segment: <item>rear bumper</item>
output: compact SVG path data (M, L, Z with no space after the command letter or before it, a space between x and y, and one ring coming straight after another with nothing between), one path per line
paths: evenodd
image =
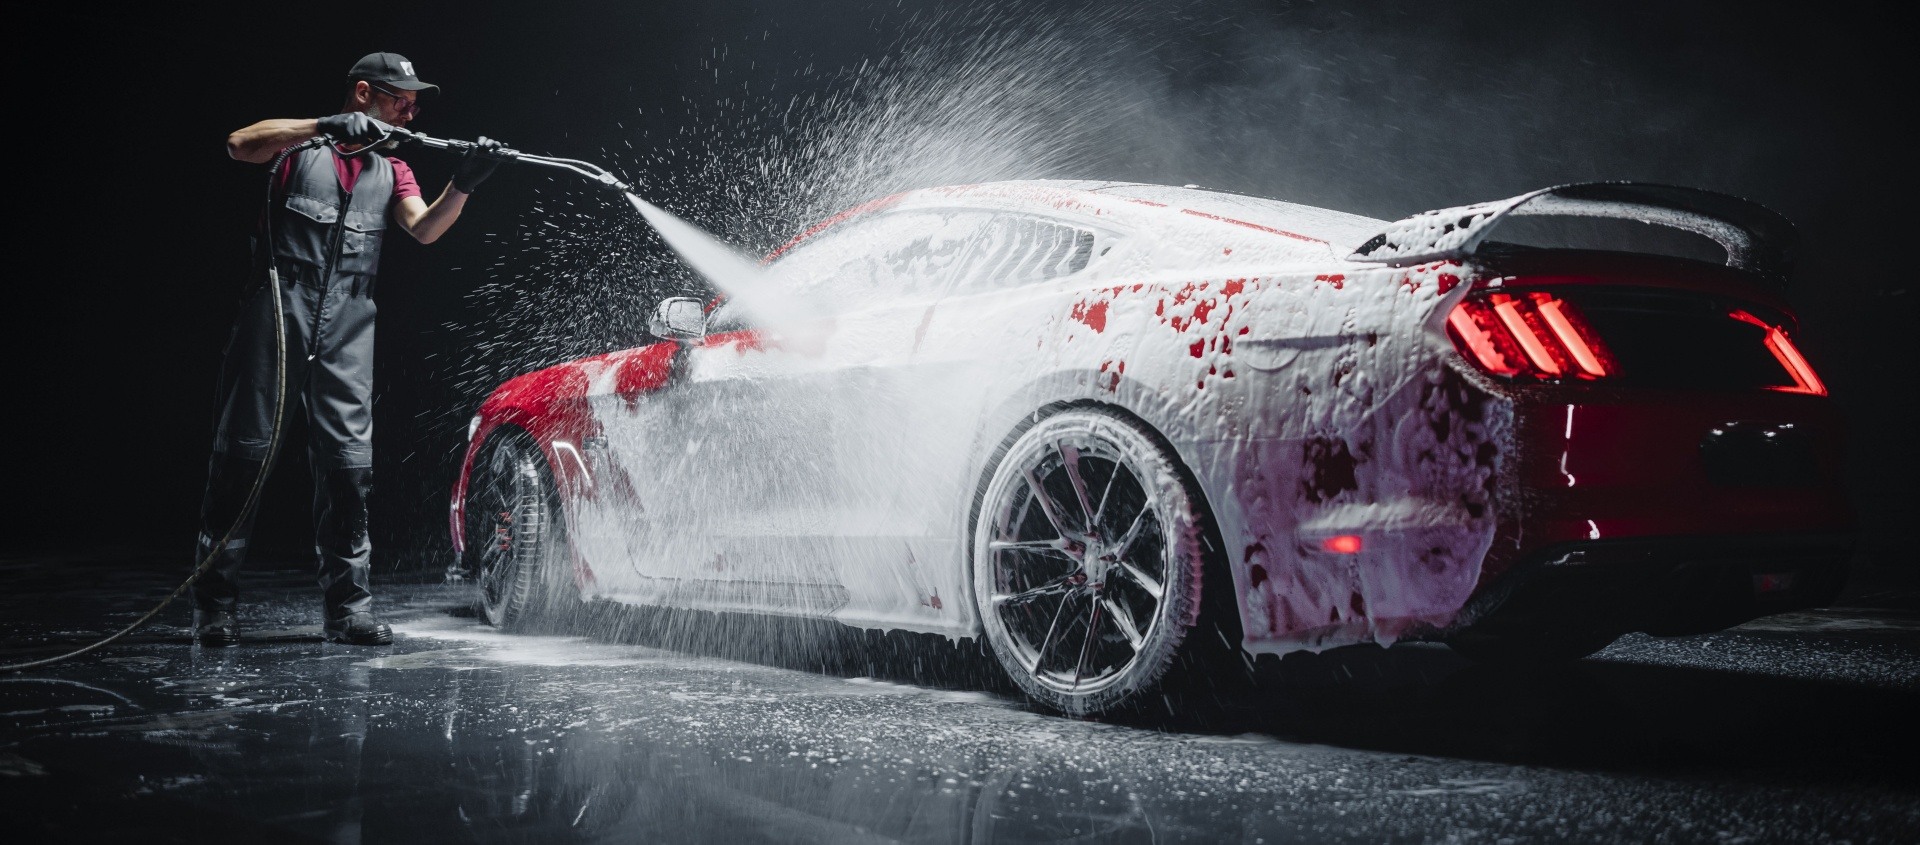
M1544 391L1517 400L1512 490L1526 492L1504 498L1503 536L1494 548L1531 556L1560 543L1581 540L1789 533L1834 533L1850 529L1852 521L1841 481L1841 427L1837 412L1825 398L1758 392L1742 395L1669 392L1570 393L1559 398ZM1762 445L1724 436L1753 428L1774 429L1797 450L1741 448Z
M1824 605L1832 601L1844 583L1854 540L1852 533L1823 533L1600 540L1563 543L1530 555L1475 595L1452 634L1467 631L1496 635L1546 635L1561 631L1594 630L1679 635L1717 631L1766 615Z
M1556 387L1507 393L1514 406L1510 461L1503 467L1495 503L1499 523L1468 609L1482 611L1532 579L1545 579L1529 591L1529 603L1545 598L1534 594L1564 585L1574 602L1591 601L1616 613L1620 629L1665 633L1714 629L1708 619L1731 619L1719 628L1779 610L1819 604L1799 596L1820 593L1828 575L1843 568L1852 544L1853 518L1842 483L1842 424L1827 398L1766 391L1734 392L1580 390ZM1807 586L1757 600L1738 578L1812 567ZM1589 582L1601 594L1576 598Z

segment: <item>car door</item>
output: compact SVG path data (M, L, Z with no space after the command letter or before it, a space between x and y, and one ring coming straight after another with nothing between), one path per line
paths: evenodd
M832 361L828 373L837 396L837 465L843 478L830 559L849 596L843 619L910 629L947 630L964 621L964 511L974 481L966 476L979 441L978 425L991 403L1030 375L1010 364L1033 342L1030 323L1005 319L999 300L1017 297L1018 288L1075 274L1087 266L1095 243L1092 231L1033 216L966 209L924 213L918 227L939 234L929 243L908 242L885 258L895 279L934 279L938 294L878 296L871 306L843 318L846 334L860 338ZM942 256L934 267L920 255Z
M589 372L588 399L595 427L580 445L583 463L594 484L596 495L575 505L573 538L593 563L600 593L642 603L659 603L675 579L684 578L686 561L711 556L704 533L695 530L708 509L700 492L707 475L699 454L705 426L695 415L697 405L684 389L686 350L684 341L664 341L602 358Z
M708 335L684 348L670 389L651 399L647 409L628 415L618 449L663 483L637 534L647 576L664 580L665 604L815 615L828 613L845 602L845 590L830 562L842 551L834 540L846 529L840 516L849 486L863 481L846 473L842 461L872 444L850 445L846 408L872 398L867 390L842 390L831 373L897 339L871 330L886 323L864 313L877 300L923 293L927 276L902 275L901 250L920 256L933 237L924 220L890 216L851 223L811 239L770 267L761 283L778 289L727 303L712 315ZM778 309L752 306L777 301Z
M933 356L924 341L944 321L943 298L959 265L993 215L975 209L915 209L888 213L873 219L861 239L869 245L856 271L842 275L835 292L841 299L833 339L827 344L815 388L828 398L830 435L824 442L835 482L811 537L800 538L820 576L837 583L847 598L841 614L907 628L924 627L913 620L938 612L954 595L935 575L951 554L953 539L947 495L958 482L951 455L972 437L971 421L979 415L970 393L980 385L978 374L963 371L974 362L962 356Z

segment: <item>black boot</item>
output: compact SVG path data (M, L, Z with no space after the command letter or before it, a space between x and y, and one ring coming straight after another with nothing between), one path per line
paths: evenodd
M358 645L387 645L392 643L392 633L388 624L378 621L371 611L358 611L337 619L330 618L324 623L323 630L326 641Z
M235 616L231 611L217 610L196 610L195 640L201 645L212 647L224 647L236 645L240 639L239 627Z

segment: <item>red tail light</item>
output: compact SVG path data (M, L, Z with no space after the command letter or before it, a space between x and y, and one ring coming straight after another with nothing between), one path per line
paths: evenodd
M1787 392L1825 396L1829 393L1824 385L1781 327L1770 324L1743 310L1733 310L1727 315L1733 319L1759 327L1766 331L1765 345L1769 351L1793 379L1795 384L1791 386L1774 386L1769 389Z
M1593 380L1618 374L1618 366L1605 346L1574 305L1545 291L1518 294L1496 293L1463 301L1450 313L1448 323L1456 347L1487 372L1504 377L1544 380L1572 379Z

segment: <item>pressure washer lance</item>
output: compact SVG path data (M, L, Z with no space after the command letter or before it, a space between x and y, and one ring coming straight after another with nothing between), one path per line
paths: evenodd
M526 153L506 147L485 148L469 141L436 138L423 133L399 127L389 127L388 132L391 137L430 148L464 153L478 149L483 154L511 161L545 166L568 170L624 194L632 192L632 187L601 167L585 161Z
M277 263L269 256L266 265L274 312L282 317L275 321L276 373L275 402L266 456L235 521L196 566L188 577L156 606L118 632L70 652L38 660L0 666L0 672L12 673L51 665L100 649L139 629L193 585L207 571L214 559L230 545L234 534L256 508L268 474L280 448L286 402L285 322ZM506 147L482 147L474 142L435 138L419 132L382 124L385 136L354 151L339 150L342 156L358 155L394 139L431 148L462 153L478 150L483 154L507 160L564 169L627 195L633 188L600 166L584 161L526 153ZM328 143L327 137L319 136L281 150L269 164L268 199L271 208L276 181L274 177L289 156ZM263 243L272 244L272 213L265 214Z

